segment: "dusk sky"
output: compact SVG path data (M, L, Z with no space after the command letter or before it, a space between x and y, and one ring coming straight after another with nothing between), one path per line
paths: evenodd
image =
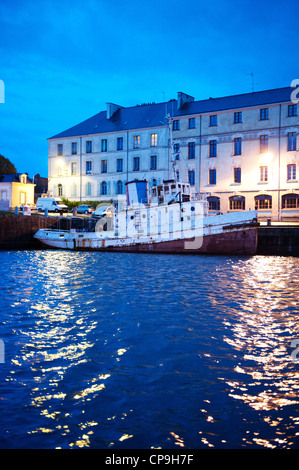
M5 84L5 102L0 104L0 153L11 160L19 172L28 172L31 177L38 173L47 177L48 138L80 122L105 109L107 101L127 106L151 102L161 102L176 98L178 90L192 95L196 100L252 92L252 73L254 73L254 91L290 86L293 79L299 79L298 60L298 29L299 7L298 0L272 1L254 0L207 1L183 0L87 0L83 1L71 0L52 1L46 0L0 0L0 78Z

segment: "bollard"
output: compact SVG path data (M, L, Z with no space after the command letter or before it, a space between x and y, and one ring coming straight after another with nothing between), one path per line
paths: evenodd
M48 208L45 208L44 214L47 218L48 214Z
M19 213L19 209L17 205L15 208L15 214L18 215Z

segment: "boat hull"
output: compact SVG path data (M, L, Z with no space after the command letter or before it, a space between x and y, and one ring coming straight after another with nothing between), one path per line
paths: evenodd
M232 228L220 233L212 234L207 234L202 237L187 239L180 239L159 241L155 240L148 241L136 240L130 243L122 243L116 239L114 244L104 239L101 240L86 236L79 238L71 234L66 234L63 239L51 237L51 233L44 231L39 231L35 237L40 241L42 245L48 248L73 250L74 251L91 251L114 252L164 253L197 254L253 255L257 252L257 224L249 224L238 229Z

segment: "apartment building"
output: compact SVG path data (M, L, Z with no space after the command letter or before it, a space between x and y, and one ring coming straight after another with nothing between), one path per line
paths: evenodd
M211 210L223 212L241 210L258 209L259 219L286 220L296 220L299 216L298 151L299 122L297 104L291 100L292 87L277 89L198 101L189 95L179 92L176 100L157 104L153 103L127 108L108 103L106 110L79 124L49 139L49 190L53 195L66 197L72 200L84 200L113 199L125 192L125 183L135 178L148 180L150 184L157 184L163 180L173 178L190 182L195 193L206 193Z

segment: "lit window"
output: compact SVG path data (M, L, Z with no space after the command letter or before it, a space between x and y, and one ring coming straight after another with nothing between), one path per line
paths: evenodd
M157 145L157 134L155 133L156 134L151 134L151 139L150 143L151 147L156 147Z
M245 210L245 197L243 196L233 196L229 198L229 206L230 210L237 210L235 211L241 210Z
M133 148L135 149L139 149L140 147L140 137L139 135L135 135L134 137L133 135Z
M71 165L71 173L72 175L76 175L77 173L77 164L76 162L72 162Z
M299 209L299 195L295 194L289 194L282 196L282 209Z
M260 169L260 182L268 182L268 167L266 166L261 166Z
M272 196L268 195L257 195L259 196L255 196L255 210L268 210L272 209Z
M214 211L220 211L220 198L218 197L211 196L206 198L209 204L209 210Z

